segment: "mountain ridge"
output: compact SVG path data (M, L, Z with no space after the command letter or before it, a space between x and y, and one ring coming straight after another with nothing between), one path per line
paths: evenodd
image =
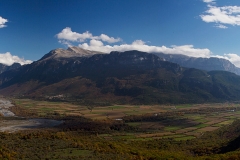
M154 53L153 53L154 54L160 57L166 59L164 60L169 61L175 63L176 63L184 67L191 68L195 68L208 71L219 70L227 71L240 75L240 68L237 67L228 60L220 58L213 57L207 58L202 58L190 57L185 55L175 54Z
M212 102L235 101L240 100L240 77L232 73L224 71L207 71L191 68L185 68L175 63L169 62L156 55L138 51L134 51L118 52L114 51L109 54L95 54L91 56L68 57L54 58L48 58L49 56L43 56L43 58L28 65L25 65L16 69L7 71L0 74L0 94L11 96L42 99L43 100L61 100L88 105L99 104L119 103L124 104L148 104L171 103L197 103Z
M0 63L0 74L4 72L12 69L17 69L15 68L21 67L21 64L17 63L13 63L13 64L9 66L4 64Z

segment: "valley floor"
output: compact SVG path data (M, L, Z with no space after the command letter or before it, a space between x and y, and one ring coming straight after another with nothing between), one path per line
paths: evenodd
M0 122L0 136L2 140L0 143L0 159L85 159L207 159L223 159L240 158L239 146L233 144L240 142L240 119L240 104L236 103L212 104L157 105L138 105L134 106L126 105L116 105L101 107L78 106L79 105L62 102L58 102L36 101L28 99L11 99L11 102L5 99L0 99L0 105L1 109L8 110L10 114L2 114ZM48 153L42 153L48 150Z

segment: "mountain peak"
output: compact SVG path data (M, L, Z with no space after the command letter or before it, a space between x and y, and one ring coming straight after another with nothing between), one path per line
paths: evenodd
M67 48L68 51L78 53L85 52L89 50L83 50L85 49L75 46L71 46Z
M82 48L74 46L72 46L65 50L66 49L59 48L51 51L47 54L43 56L40 60L58 59L62 59L78 57L91 57L92 55L99 54L105 54L102 52L86 50Z

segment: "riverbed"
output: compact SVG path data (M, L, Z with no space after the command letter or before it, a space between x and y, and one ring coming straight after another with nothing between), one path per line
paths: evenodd
M5 120L0 120L0 132L15 132L21 130L25 130L41 128L48 128L56 126L61 124L63 122L51 119L43 119L39 118L33 119L27 119L23 117L17 117L14 113L9 110L10 108L10 107L14 106L9 100L2 98L0 100L0 113L3 117L7 117L6 118Z

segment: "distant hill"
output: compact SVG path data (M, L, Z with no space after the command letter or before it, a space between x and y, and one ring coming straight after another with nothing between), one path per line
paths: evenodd
M209 71L218 70L223 71L227 71L240 75L240 68L239 68L234 65L229 61L225 59L217 58L213 57L209 58L201 58L189 57L184 55L172 54L156 53L152 53L170 62L176 63L184 67L190 68L194 68Z
M81 55L77 56L70 49L64 50L62 49L60 53L56 50L51 51L38 61L36 61L31 64L25 65L16 69L7 71L0 74L0 94L11 96L43 99L71 101L88 105L104 105L112 103L130 104L147 104L170 103L193 103L214 102L233 101L240 100L240 77L232 73L224 71L205 71L192 68L184 68L177 64L169 62L153 54L138 51L112 52L109 54L100 54L96 52L90 52L91 56ZM87 53L88 51L81 49L83 53Z

